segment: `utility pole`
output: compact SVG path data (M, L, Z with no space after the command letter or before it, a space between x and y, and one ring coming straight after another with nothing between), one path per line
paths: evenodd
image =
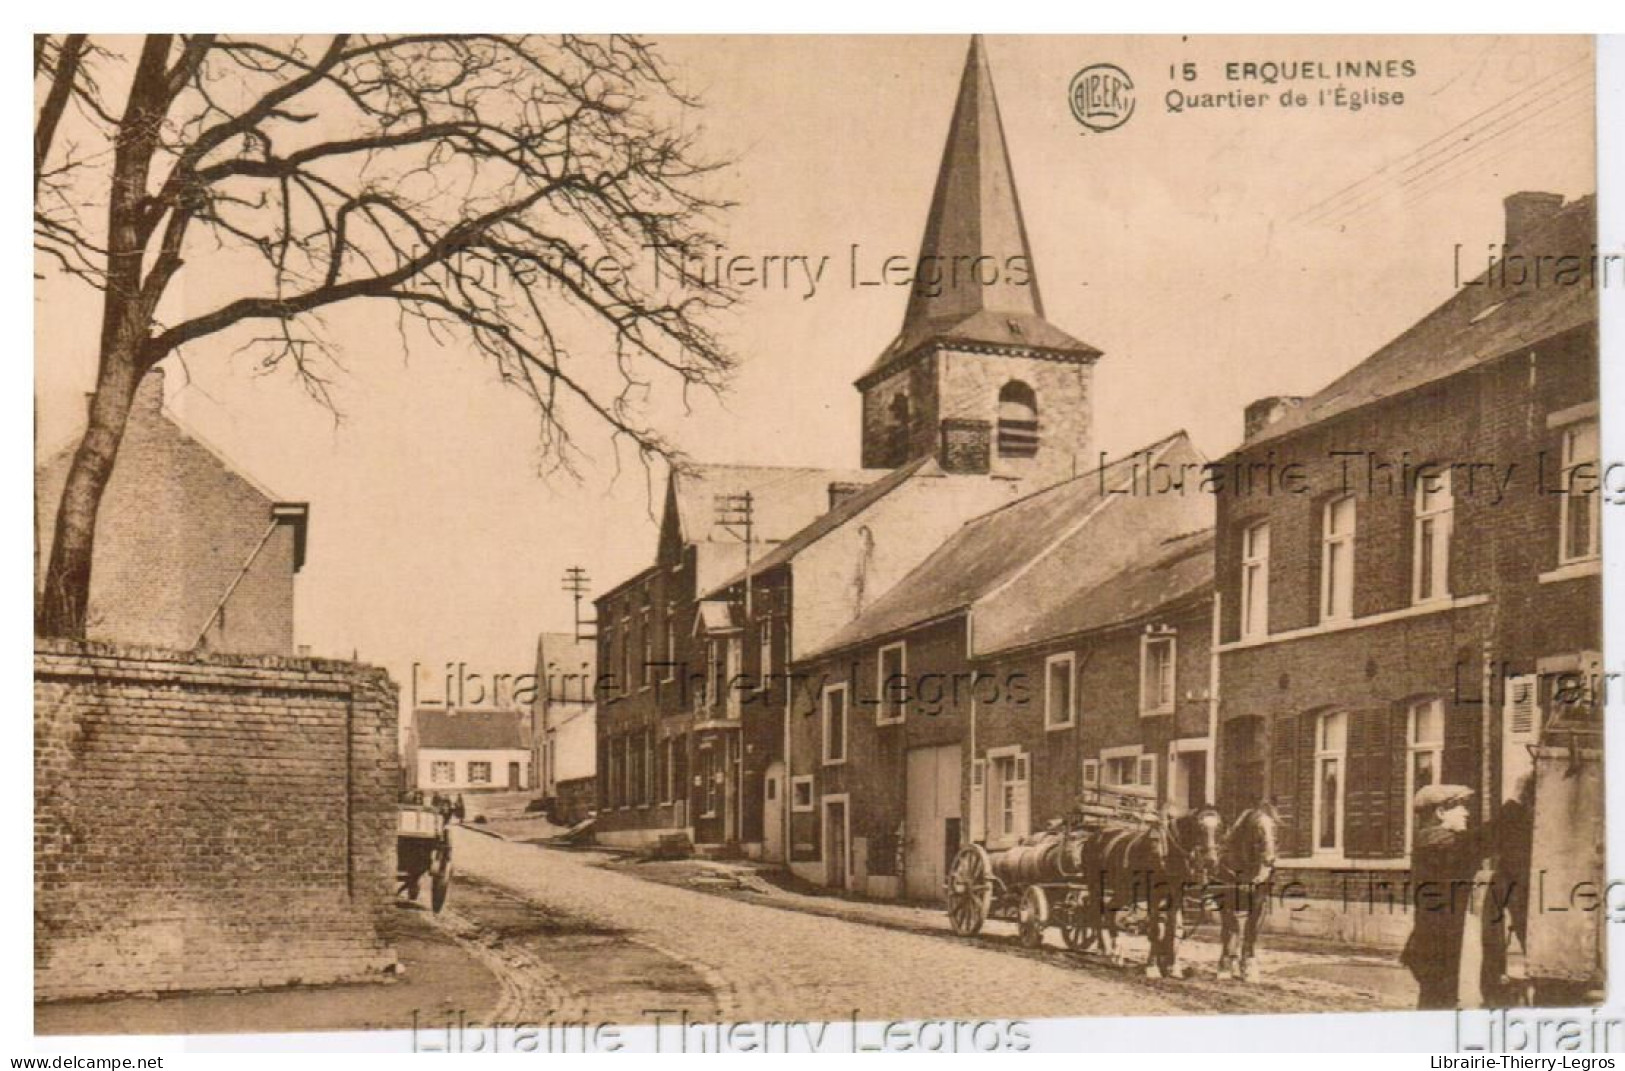
M752 562L754 538L754 500L751 492L747 491L739 494L721 494L714 496L715 524L744 543L745 551L744 585L744 622L748 625L752 621L753 605ZM725 817L725 827L736 842L742 839L742 822L744 801L744 733L742 726L735 742L734 796L732 814ZM743 631L735 642L740 644L739 658L743 659Z
M747 491L740 494L721 494L714 496L716 515L715 524L744 543L745 553L744 583L745 589L744 611L747 622L752 616L752 565L754 534L754 502L752 493Z
M585 569L579 566L570 566L565 570L563 578L563 590L572 595L574 606L574 632L576 643L580 642L585 638L595 638L590 636L584 638L582 629L584 624L593 624L582 620L581 608L583 599L590 588L590 579L587 575Z

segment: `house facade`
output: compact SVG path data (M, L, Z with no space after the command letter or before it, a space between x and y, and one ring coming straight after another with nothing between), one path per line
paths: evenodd
M429 794L523 791L533 787L530 744L523 713L510 709L452 710L419 708L413 712L406 750L407 788Z
M1426 783L1460 783L1476 789L1478 818L1488 820L1530 767L1530 747L1557 718L1595 718L1592 689L1601 647L1601 584L1598 551L1597 320L1595 292L1583 280L1490 272L1471 283L1409 330L1313 397L1266 399L1249 408L1246 440L1224 466L1262 462L1294 467L1293 490L1254 494L1238 484L1219 497L1217 540L1220 800L1231 813L1266 795L1283 815L1282 872L1323 904L1401 902L1414 831L1409 800ZM1516 194L1507 200L1506 250L1511 258L1584 258L1589 252L1596 222L1591 198L1564 205L1556 195ZM1402 911L1343 912L1337 925L1349 936L1397 941L1409 924ZM1309 926L1314 912L1295 912Z
M132 405L124 437L98 513L86 630L88 639L168 648L250 654L294 654L294 580L305 560L309 515L308 504L283 500L254 481L164 410L164 374L157 368L143 378ZM35 488L41 583L55 533L56 514L77 443L56 452L35 469Z
M597 646L592 639L578 639L574 633L543 633L538 637L535 696L531 703L529 731L535 787L555 821L572 825L597 809L597 741L596 720Z
M968 839L993 848L1008 847L1070 810L1082 792L1099 788L1187 811L1214 801L1215 774L1212 738L1216 709L1212 673L1212 528L1154 540L1137 560L1095 586L1080 585L1036 612L1019 646L979 658L976 672L999 686L986 689L991 701L978 705L966 735L970 772L965 828Z
M760 709L769 702L757 694L760 648L747 649L739 609L699 598L829 509L830 501L885 476L885 471L693 464L669 478L654 564L595 599L598 625L597 751L599 812L594 834L607 843L630 846L656 843L663 836L681 835L696 844L723 847L741 844L742 800L759 783L771 761L762 744L744 740L745 708ZM763 586L762 618L783 620L771 591ZM732 523L748 495L751 526ZM773 630L769 625L777 653L787 640Z

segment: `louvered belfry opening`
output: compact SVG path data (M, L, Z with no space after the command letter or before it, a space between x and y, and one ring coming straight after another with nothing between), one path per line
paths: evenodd
M1036 395L1030 386L1018 380L1011 380L1000 390L997 432L997 447L1000 458L1031 458L1037 456L1039 440L1039 427Z

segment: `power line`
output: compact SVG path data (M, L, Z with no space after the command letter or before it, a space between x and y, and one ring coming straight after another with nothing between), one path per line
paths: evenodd
M1460 122L1397 159L1384 164L1375 171L1343 187L1329 196L1307 207L1292 218L1293 222L1318 222L1348 206L1346 201L1362 201L1367 191L1360 189L1372 183L1403 176L1431 161L1460 149L1529 108L1591 81L1589 65L1577 63L1549 74ZM1503 134L1527 121L1526 116L1495 136ZM1487 116L1510 109L1481 123ZM1539 92L1531 91L1545 84Z

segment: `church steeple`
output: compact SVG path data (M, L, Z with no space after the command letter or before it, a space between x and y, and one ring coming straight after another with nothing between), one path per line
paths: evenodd
M902 329L905 335L936 325L949 325L985 309L1042 318L1043 309L1037 281L1031 272L1032 259L983 40L977 34L970 43L920 250L919 262L952 265L956 258L987 258L998 268L998 280L990 284L949 278L937 294L919 286L912 292ZM1013 258L1020 260L1013 271L1004 270Z
M1089 377L1100 352L1047 321L984 44L978 35L970 42L922 239L914 281L899 333L856 383L864 398L864 465L886 467L934 454L946 468L1009 472L1037 478L1070 474L1086 455L1091 427Z

